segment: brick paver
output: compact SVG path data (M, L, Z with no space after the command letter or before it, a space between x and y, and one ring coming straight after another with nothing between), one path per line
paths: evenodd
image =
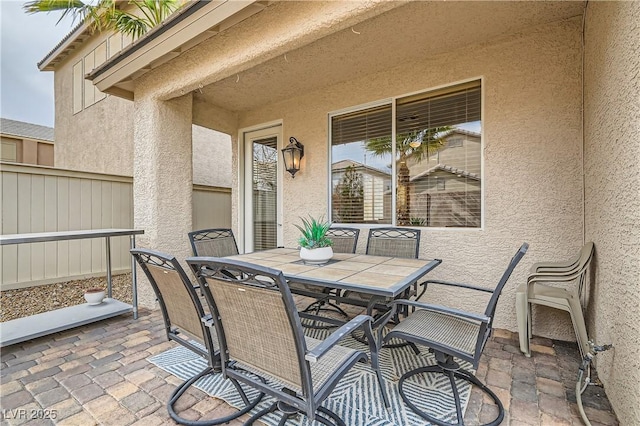
M182 381L149 363L148 357L177 345L167 341L160 311L141 310L138 321L128 316L122 316L2 349L1 383L2 409L53 410L57 419L45 420L7 418L7 410L0 424L121 425L149 426L175 424L169 417L166 408L167 398ZM573 390L580 360L576 345L537 337L532 339L532 358L526 358L518 350L517 334L504 330L495 330L495 334L487 345L476 374L497 394L506 409L503 425L582 425ZM190 388L175 406L182 417L194 420L210 419L231 414L235 410L225 403L209 397L200 390ZM617 421L602 389L594 390L588 389L583 396L586 412L594 425L617 425ZM472 389L465 417L468 424L477 424L495 418L496 406L477 389ZM248 419L247 415L231 422L230 426L238 426Z

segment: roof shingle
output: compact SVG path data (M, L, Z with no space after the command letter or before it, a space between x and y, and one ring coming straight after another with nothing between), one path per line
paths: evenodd
M19 137L54 142L54 129L50 127L19 121L4 118L0 118L0 134Z

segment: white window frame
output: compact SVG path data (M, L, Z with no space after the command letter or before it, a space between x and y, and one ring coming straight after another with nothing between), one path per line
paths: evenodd
M481 180L480 184L481 196L480 207L481 211L480 226L475 228L457 227L418 227L426 230L464 232L483 231L485 227L485 170L484 157L485 139L484 135L485 91L485 83L483 75L428 88L358 105L329 112L327 121L328 161L328 175L327 182L328 186L327 197L327 217L332 221L332 140L331 123L333 117L391 103L392 113L392 138L396 138L396 110L397 100L416 95L454 87L458 85L479 81L481 89L480 99L481 105L480 119L482 123L480 135L480 144ZM392 160L392 201L391 205L392 219L391 224L378 224L336 223L335 226L346 226L365 229L379 227L397 226L396 201L397 176L396 162ZM391 159L396 157L396 146L392 144Z

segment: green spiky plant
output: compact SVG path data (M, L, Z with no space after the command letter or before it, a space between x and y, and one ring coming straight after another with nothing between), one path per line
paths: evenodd
M330 227L331 223L324 221L324 217L322 217L318 220L310 216L309 219L301 218L303 225L304 226L294 225L299 229L302 234L298 240L299 245L307 249L311 249L327 247L331 247L333 243L331 239L327 237L326 233Z

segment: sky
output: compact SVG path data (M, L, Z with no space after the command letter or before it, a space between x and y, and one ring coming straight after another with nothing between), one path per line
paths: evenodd
M74 26L71 18L66 18L57 25L60 13L41 13L29 15L22 10L24 1L0 0L0 117L54 127L54 93L53 72L39 71L37 65L70 31Z

